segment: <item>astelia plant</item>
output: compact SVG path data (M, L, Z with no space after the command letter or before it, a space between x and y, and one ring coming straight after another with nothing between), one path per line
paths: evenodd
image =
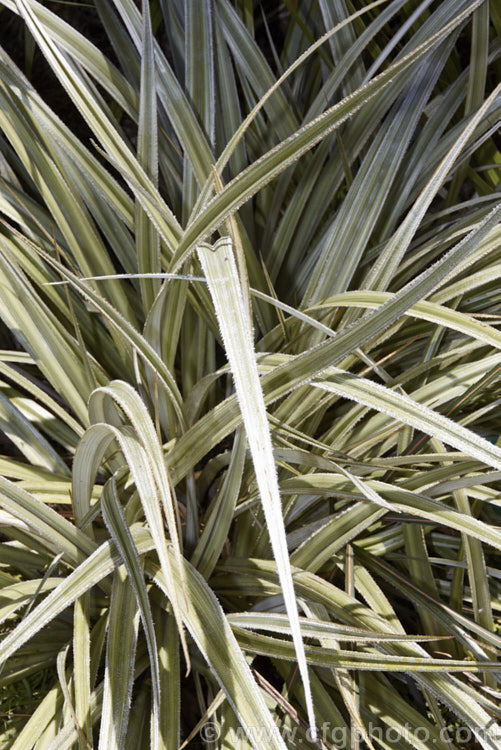
M16 750L179 750L183 747L273 750L295 747L451 750L458 746L500 748L500 534L501 228L499 125L501 110L501 9L495 0L286 0L264 3L247 0L95 0L94 5L1 0L0 65L0 431L0 620L0 748Z

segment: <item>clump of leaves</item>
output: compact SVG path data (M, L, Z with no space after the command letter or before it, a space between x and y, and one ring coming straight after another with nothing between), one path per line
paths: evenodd
M34 0L3 0L2 14L26 38L25 59L0 50L0 316L10 337L0 353L0 428L8 441L0 461L1 688L21 694L25 679L35 680L29 715L3 727L0 747L20 749L208 747L282 749L299 741L309 747L332 747L343 732L347 743L420 748L452 748L456 726L486 748L498 747L499 549L500 432L497 411L501 396L499 151L495 137L501 111L499 9L484 0L377 0L360 8L344 0L272 3L266 11L247 0L170 0L137 6L129 0L96 1L94 10L56 12ZM32 83L38 65L50 76L50 98Z

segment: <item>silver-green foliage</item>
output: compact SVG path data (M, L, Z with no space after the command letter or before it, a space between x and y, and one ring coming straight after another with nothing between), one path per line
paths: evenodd
M384 747L453 748L444 728L460 726L487 749L499 747L498 666L501 587L495 565L501 546L499 490L501 476L500 393L501 156L493 137L501 115L501 13L496 3L480 0L279 1L267 15L253 0L162 0L138 7L132 0L96 0L94 8L54 11L35 0L1 0L7 44L0 51L0 312L6 338L0 350L0 428L6 455L0 456L0 663L1 748L28 750L215 747L203 724L209 720L222 748L262 748L331 747L337 731L356 732L372 747L374 727L382 733ZM46 89L32 78L34 64L51 77ZM24 39L11 58L7 32Z

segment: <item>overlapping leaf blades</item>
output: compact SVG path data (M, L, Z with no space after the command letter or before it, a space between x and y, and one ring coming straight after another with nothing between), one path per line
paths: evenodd
M139 7L129 0L97 1L85 36L77 20L81 8L52 10L33 0L3 0L4 19L32 42L0 50L0 317L10 336L0 330L0 525L0 618L2 622L0 704L17 707L0 727L0 745L15 748L176 748L209 718L227 747L285 748L292 735L305 746L332 746L332 734L313 742L306 723L345 731L356 726L372 744L371 727L401 731L395 747L451 748L443 730L457 722L486 748L497 748L500 585L499 581L500 375L499 153L493 136L500 119L500 13L485 0L377 0L351 15L346 2L277 3L278 15L261 16L247 0L171 1ZM56 97L31 81L33 43L41 71L50 69ZM25 679L32 688L33 702L23 707ZM303 680L296 679L289 663L297 659Z

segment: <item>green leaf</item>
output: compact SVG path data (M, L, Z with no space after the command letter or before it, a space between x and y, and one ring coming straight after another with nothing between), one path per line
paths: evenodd
M99 737L99 748L114 750L124 747L125 738L129 716L131 692L134 675L134 664L138 633L139 613L135 594L124 568L120 567L115 571L110 604L109 630L107 639L102 712Z
M156 187L158 182L158 147L156 93L156 76L154 50L149 5L146 1L143 5L143 26L142 39L143 45L141 57L141 86L139 116L138 143L138 161ZM160 271L160 251L158 234L148 215L139 202L136 200L136 243L138 263L138 269L140 273L154 273ZM146 279L140 279L143 302L145 313L149 310L159 289L158 281Z
M108 528L124 562L129 576L130 585L133 587L148 647L153 689L153 704L151 726L151 749L156 750L160 747L159 721L162 708L157 644L150 603L138 555L117 496L116 480L113 476L105 485L102 498L103 515ZM112 738L118 748L122 745L126 729L126 723L123 716L129 697L129 685L127 680L127 690L125 695L111 696L107 700L118 700L118 704L106 705L113 713L107 717L107 735L112 731ZM110 679L116 680L116 672L120 669L120 662L115 659L112 663L108 662L108 673L115 673ZM133 655L134 642L131 646L129 660ZM115 718L117 709L119 722L115 724ZM130 634L135 642L137 632ZM105 681L105 688L111 683ZM100 737L100 744L106 736ZM123 658L121 653L119 659Z

